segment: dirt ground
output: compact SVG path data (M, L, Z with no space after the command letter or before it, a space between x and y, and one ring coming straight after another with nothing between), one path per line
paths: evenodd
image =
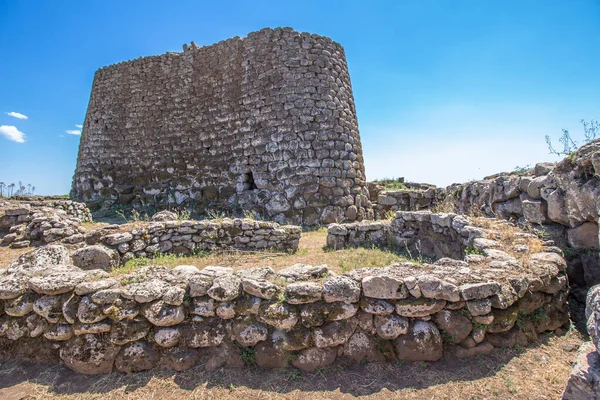
M292 368L277 370L270 370L250 367L246 369L222 369L209 373L198 366L184 372L152 371L127 375L120 373L97 376L78 375L60 365L36 365L20 362L0 362L0 398L8 400L61 398L59 399L100 399L104 400L123 399L304 399L348 399L352 398L379 399L558 399L566 384L577 349L583 338L573 329L561 337L550 335L528 348L498 349L491 355L462 360L450 357L434 363L346 363L342 361L313 373L304 373Z

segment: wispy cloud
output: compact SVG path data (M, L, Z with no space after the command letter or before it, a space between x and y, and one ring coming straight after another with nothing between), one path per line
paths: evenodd
M25 141L25 134L17 129L15 126L11 126L3 125L1 126L0 127L0 135L5 137L8 140L14 141L18 143L24 143Z
M21 113L12 111L11 112L7 112L6 114L12 117L19 119L24 119L25 121L29 117Z
M82 127L84 126L80 124L76 124L75 126L80 129L84 128Z
M81 135L81 130L66 130L65 132L70 135Z

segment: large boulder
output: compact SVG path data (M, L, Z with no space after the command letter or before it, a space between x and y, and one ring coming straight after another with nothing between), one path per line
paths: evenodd
M443 349L443 344L441 335L436 325L430 322L417 320L408 334L399 336L395 341L396 353L400 360L411 361L436 361L442 357Z
M333 363L337 357L338 349L331 347L329 348L310 348L302 350L295 359L290 362L294 367L304 371L311 372L321 367L325 367Z
M115 368L122 372L129 373L149 370L155 367L160 360L160 355L158 351L154 349L151 345L144 341L136 341L123 347L116 357L115 362Z
M568 242L571 247L578 249L582 249L595 251L599 251L598 224L591 222L587 222L579 226L568 230L567 229Z
M120 262L119 252L101 245L93 245L84 247L75 251L72 255L73 264L84 270L96 269L109 270L118 266Z
M574 363L572 371L562 396L562 400L579 400L600 399L600 356L595 349L592 343L586 341L580 348L576 359Z
M9 265L8 270L9 273L17 272L32 273L51 268L58 265L66 265L70 264L69 252L67 248L61 245L47 245L27 252L21 255Z
M164 210L154 214L151 218L152 221L157 222L174 221L178 219L178 215L174 212L166 210Z
M115 358L119 352L121 346L116 346L96 335L86 334L87 335L76 336L66 342L60 350L60 356L66 366L78 373L87 374L106 374L112 372L114 362Z

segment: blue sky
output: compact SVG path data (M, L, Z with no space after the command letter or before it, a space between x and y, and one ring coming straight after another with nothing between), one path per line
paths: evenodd
M544 142L544 135L559 136L562 128L569 128L575 136L583 135L578 120L600 119L600 0L479 1L446 0L400 1L217 1L1 1L0 11L0 181L32 183L40 194L67 194L76 163L79 136L75 134L84 119L94 72L102 66L143 56L181 50L182 44L193 40L200 45L208 45L233 36L241 36L264 27L290 26L297 30L329 36L344 45L354 91L368 179L403 176L409 180L445 185L552 159Z

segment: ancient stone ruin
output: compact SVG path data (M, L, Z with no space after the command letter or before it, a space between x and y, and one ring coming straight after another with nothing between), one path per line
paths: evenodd
M216 204L250 211L263 218L283 223L310 225L359 220L373 217L369 201L354 102L343 46L325 37L278 28L251 33L245 38L234 38L206 47L186 46L183 52L141 58L102 68L96 72L82 134L76 171L73 179L72 198L81 201L128 205L184 206L199 211Z
M583 300L589 287L600 282L598 219L600 208L600 140L591 142L557 164L541 163L529 172L505 173L445 188L397 181L387 191L381 182L366 182L353 97L343 47L327 38L282 28L266 29L205 47L185 46L183 52L146 57L102 68L96 72L82 135L71 199L25 199L0 204L0 245L12 250L33 246L0 271L0 359L60 360L74 371L89 374L163 369L180 371L198 365L208 370L252 364L271 368L291 366L311 372L344 358L356 362L387 361L435 361L447 356L465 358L488 354L496 348L528 345L547 332L563 335L570 327L568 301ZM325 265L289 264L251 268L218 266L156 265L128 269L130 265L166 254L191 256L208 252L297 255L303 226L328 225L324 253L359 247L385 249L406 255L407 262L337 271ZM585 317L591 341L582 347L563 398L582 399L600 395L600 286L589 290ZM107 209L122 207L163 209L148 221L93 225L89 207ZM239 212L244 218L216 217L193 219L170 210L177 207L201 213L215 208Z
M4 346L3 357L60 357L67 367L81 373L135 372L154 368L182 370L201 363L208 371L222 366L243 366L242 349L251 352L255 364L264 367L284 367L290 365L308 372L328 365L342 357L356 361L437 361L447 352L465 358L489 353L496 347L526 345L541 333L555 330L568 323L566 263L557 249L546 245L534 253L522 248L509 248L494 240L491 231L473 226L470 220L457 216L426 213L399 214L400 221L417 221L425 229L435 225L442 234L457 233L459 242L482 250L487 256L470 254L461 259L442 257L432 264L401 263L379 268L361 268L338 276L325 266L293 265L277 272L267 267L242 270L214 266L201 269L184 265L170 269L157 266L144 267L124 276L115 277L89 263L77 267L73 265L68 250L60 245L49 245L22 255L12 263L0 278L0 298L4 315L0 317L0 340L7 342L21 340L20 351ZM339 225L332 225L329 232L336 237L344 237Z

